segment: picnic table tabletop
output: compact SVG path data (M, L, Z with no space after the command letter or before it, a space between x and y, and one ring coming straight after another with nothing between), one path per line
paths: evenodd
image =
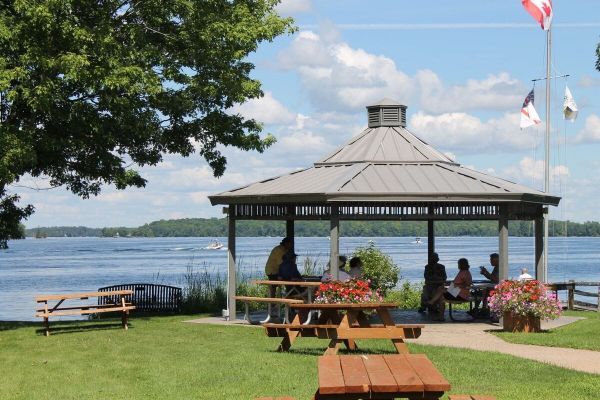
M83 299L86 299L90 297L100 297L117 296L121 296L132 295L134 292L131 290L115 290L117 291L95 292L73 293L64 294L46 295L40 295L35 297L36 302L45 302L51 300Z
M292 308L299 309L327 310L340 310L355 309L359 310L378 309L389 309L398 308L398 304L391 303L365 302L367 303L323 303L297 304L291 305Z
M315 395L315 400L324 399L369 399L373 398L382 399L407 398L413 399L429 398L436 399L441 397L445 392L450 390L451 386L447 380L424 354L396 354L392 355L363 355L321 356L318 360L318 375L319 387Z

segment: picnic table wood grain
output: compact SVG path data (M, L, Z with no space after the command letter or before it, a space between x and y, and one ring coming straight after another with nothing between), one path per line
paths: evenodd
M365 355L321 356L318 360L318 378L319 386L315 395L315 400L389 399L401 398L416 399L440 399L445 392L450 390L450 384L425 355L421 354L399 354L397 355Z

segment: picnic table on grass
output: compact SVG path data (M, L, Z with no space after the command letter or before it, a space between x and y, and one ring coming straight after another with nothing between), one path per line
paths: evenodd
M320 400L381 399L394 399L398 398L419 399L439 399L451 388L450 384L424 354L401 354L397 355L361 355L321 356L318 360L318 378L319 386L314 398Z
M398 307L392 303L357 303L329 304L314 303L310 304L293 304L289 306L298 312L291 323L277 324L264 324L267 335L271 337L283 337L277 351L288 351L298 337L316 337L330 340L324 355L336 355L342 343L350 350L358 349L355 340L360 339L386 339L391 340L398 353L408 353L408 349L403 339L419 337L424 326L414 324L396 325L390 315L389 310ZM313 311L319 311L320 315L315 324L304 324L300 321L305 320L307 315ZM381 320L383 324L371 324L366 313L374 310Z
M133 294L133 290L114 290L116 291L93 292L47 295L41 295L35 297L36 302L41 304L37 310L36 317L43 317L45 334L46 336L50 336L49 318L54 316L83 315L95 314L109 312L122 312L122 326L126 331L128 328L128 319L129 311L136 308L125 299ZM82 304L72 305L68 307L61 307L66 300L87 300L90 298L103 298L102 304ZM49 304L50 301L56 301L54 305Z

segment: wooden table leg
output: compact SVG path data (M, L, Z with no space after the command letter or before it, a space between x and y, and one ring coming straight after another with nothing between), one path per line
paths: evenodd
M285 329L286 333L281 342L277 350L279 352L288 352L291 347L295 341L298 336L300 332L299 330L295 330ZM300 324L300 313L296 313L292 322L292 324L296 325Z
M49 336L50 334L49 323L49 319L46 315L46 317L44 317L44 322L45 336ZM48 308L48 304L47 301L45 302L44 303L44 312L47 316L49 312Z
M123 307L122 320L122 326L124 330L128 330L128 315L129 311L126 308L125 297L123 296L121 296L121 306Z
M395 326L395 323L391 317L387 308L377 308L377 312L382 321L385 326ZM391 339L394 346L399 354L410 354L407 346L402 339Z

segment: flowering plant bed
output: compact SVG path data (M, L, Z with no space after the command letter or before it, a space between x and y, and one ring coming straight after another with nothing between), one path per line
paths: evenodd
M490 293L488 300L490 311L499 316L509 313L514 316L535 317L542 319L555 319L559 317L561 312L561 306L555 294L548 290L544 284L536 280L517 281L511 280L507 280L498 284Z
M322 283L316 292L316 297L314 301L316 303L332 304L339 303L355 303L378 302L382 302L383 298L379 290L375 290L370 287L370 282L366 280L353 279L345 282L337 281Z

